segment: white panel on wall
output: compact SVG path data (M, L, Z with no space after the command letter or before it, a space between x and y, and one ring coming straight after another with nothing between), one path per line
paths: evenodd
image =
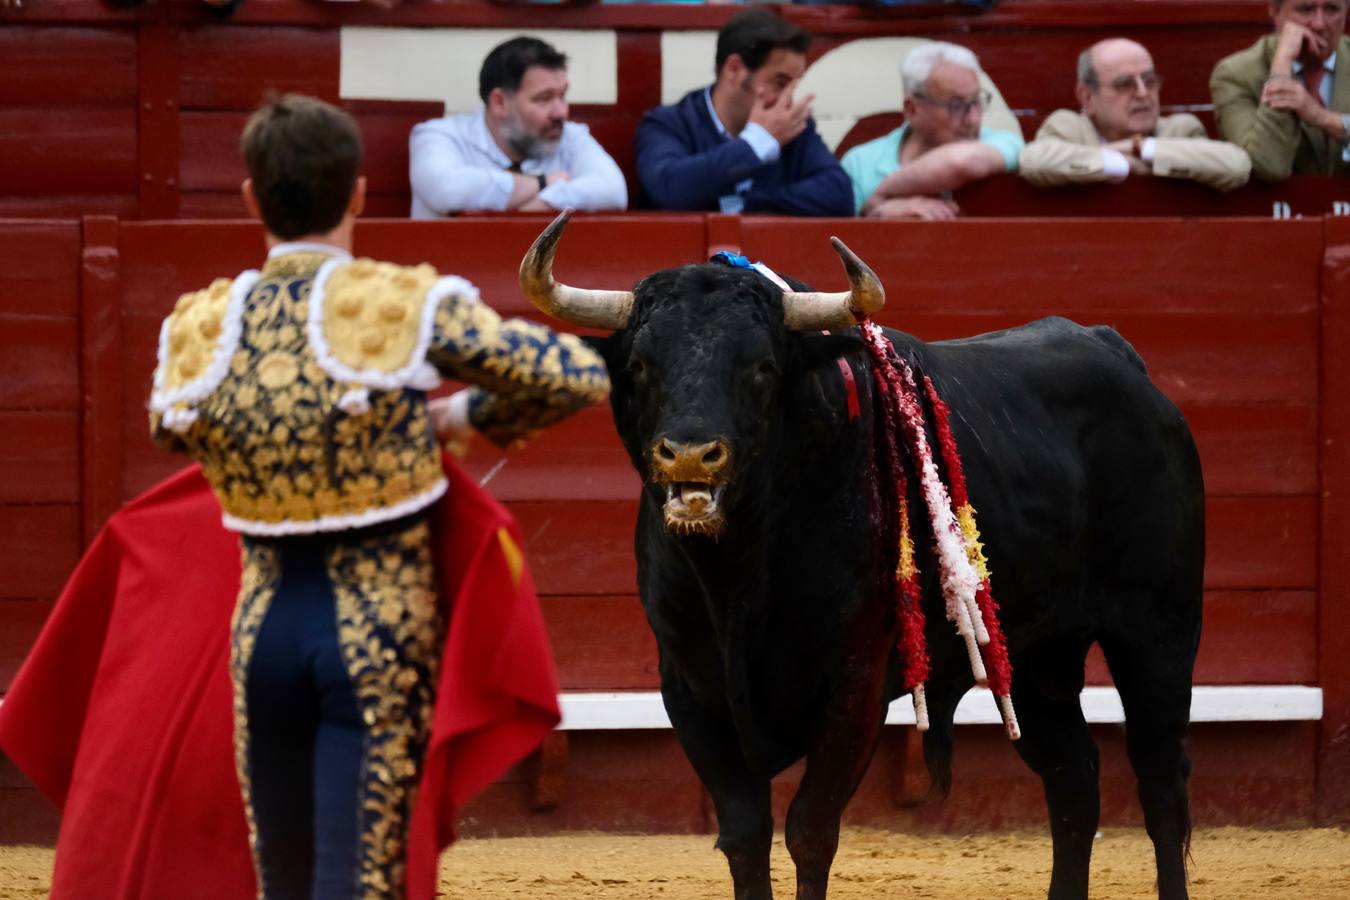
M851 41L826 53L809 68L798 91L799 95L815 93L814 112L818 129L825 143L832 148L836 147L858 120L871 114L900 111L904 97L899 67L908 52L930 41L914 38L875 38ZM983 123L987 127L1021 134L1020 126L994 83L985 73L980 80L992 95L991 107L985 111Z
M477 89L478 73L485 55L500 42L521 35L539 37L568 55L569 101L574 103L615 104L617 97L617 38L611 30L553 30L345 27L341 28L340 96L345 99L444 100L447 114L474 111L481 107Z
M664 31L661 36L662 68L661 96L664 106L675 103L691 90L711 84L714 79L717 31Z

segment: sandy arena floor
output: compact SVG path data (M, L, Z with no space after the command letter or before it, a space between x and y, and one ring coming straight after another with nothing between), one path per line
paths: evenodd
M624 898L628 900L699 900L732 896L722 855L713 851L711 836L628 836L576 834L551 837L465 840L443 857L441 895L450 898L542 898ZM848 829L843 837L832 880L831 900L890 897L932 900L1019 900L1039 900L1048 886L1049 839L1029 833L964 837L899 835L876 830ZM1350 832L1332 829L1269 831L1230 828L1197 831L1192 871L1192 900L1346 900L1350 895ZM1094 853L1093 900L1133 900L1154 897L1151 849L1142 830L1106 830ZM33 900L47 896L52 856L50 849L0 846L0 899ZM780 837L774 849L775 889L779 897L793 896L791 865Z

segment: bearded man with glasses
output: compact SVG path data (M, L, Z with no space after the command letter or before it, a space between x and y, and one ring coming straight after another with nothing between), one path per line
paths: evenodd
M983 116L992 96L982 85L979 61L969 49L945 42L931 42L909 53L902 64L905 124L885 136L852 148L843 156L842 165L852 182L855 208L860 215L881 218L952 219L960 212L948 195L964 185L1000 172L1015 171L1023 140L1020 134L983 127Z
M1350 175L1350 40L1345 35L1347 0L1271 0L1269 14L1276 29L1249 47L1220 61L1209 81L1220 135L1242 147L1252 159L1254 175L1265 180L1282 180L1291 175Z
M1020 172L1027 181L1038 186L1121 181L1132 175L1192 179L1219 190L1230 190L1247 183L1252 164L1241 148L1229 143L1209 139L1202 123L1192 114L1160 116L1161 78L1147 49L1132 40L1106 39L1081 52L1075 93L1082 111L1058 110L1049 116L1020 156Z

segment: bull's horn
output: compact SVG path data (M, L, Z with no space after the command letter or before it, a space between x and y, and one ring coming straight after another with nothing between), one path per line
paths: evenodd
M792 330L821 330L846 328L882 309L885 302L884 288L875 273L863 262L837 237L831 237L831 243L843 262L851 287L850 291L836 292L785 292L783 296L785 324Z
M617 330L624 329L635 301L632 292L580 289L555 282L552 276L552 263L562 233L572 213L572 209L566 209L540 234L522 260L519 272L519 282L523 293L539 310L554 318L580 326Z

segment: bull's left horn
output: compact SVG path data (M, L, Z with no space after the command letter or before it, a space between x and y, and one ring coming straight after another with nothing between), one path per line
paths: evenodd
M831 237L831 243L843 262L851 287L850 291L836 292L785 292L783 296L785 324L792 330L822 330L847 328L880 310L885 304L884 288L875 273L863 262L837 237Z
M550 316L575 325L619 331L626 326L634 301L633 292L580 289L555 282L552 276L552 265L557 246L572 211L568 209L560 213L534 242L522 261L519 272L519 281L522 291L535 307Z

